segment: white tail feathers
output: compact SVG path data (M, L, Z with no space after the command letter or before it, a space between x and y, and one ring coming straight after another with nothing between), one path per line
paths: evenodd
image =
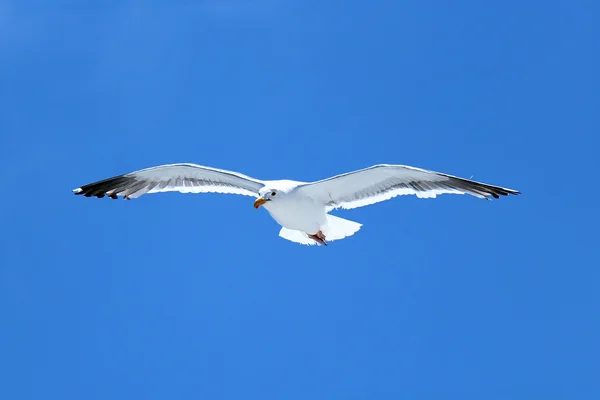
M311 245L318 244L314 240L309 238L306 233L300 231L288 229L289 228L282 227L279 233L279 236L290 241L306 245Z
M337 240L339 240L352 235L358 231L361 228L362 224L330 215L327 215L327 221L326 225L322 226L321 230L325 236L327 242ZM318 244L313 239L309 238L305 232L289 229L282 227L279 233L279 236L290 241L306 245L313 245Z
M356 222L330 215L327 215L327 222L326 226L322 227L322 231L326 237L326 241L332 241L342 239L349 236L353 235L355 233L361 228L362 224Z

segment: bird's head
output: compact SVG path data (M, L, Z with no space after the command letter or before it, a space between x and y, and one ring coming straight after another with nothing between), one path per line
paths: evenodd
M281 196L282 192L281 191L277 189L267 188L263 188L259 193L260 197L255 200L254 204L254 208L258 209L260 207L269 202L276 200L277 196Z

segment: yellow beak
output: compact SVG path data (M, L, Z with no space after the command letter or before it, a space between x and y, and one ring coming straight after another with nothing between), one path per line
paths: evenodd
M267 202L267 200L263 198L259 198L255 200L254 204L254 208L257 209L261 206Z

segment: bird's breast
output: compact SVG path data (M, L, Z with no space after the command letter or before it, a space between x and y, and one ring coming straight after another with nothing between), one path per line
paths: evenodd
M324 206L320 206L310 199L306 198L295 199L293 198L287 198L276 201L268 202L265 207L275 221L279 223L280 225L289 229L298 230L307 233L312 233L317 232L326 221L326 214Z

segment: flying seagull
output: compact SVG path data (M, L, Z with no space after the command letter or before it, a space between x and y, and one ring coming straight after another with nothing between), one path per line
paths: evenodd
M441 194L469 194L482 199L498 198L502 196L521 194L515 190L490 185L446 174L404 165L391 165L381 164L310 183L288 180L273 180L263 181L235 172L193 164L180 163L163 165L140 170L88 184L73 190L76 195L103 197L132 199L147 193L175 191L183 193L205 193L210 192L245 195L255 197L254 208L264 207L278 224L282 226L279 236L291 241L308 245L317 244L326 245L328 241L338 240L352 235L358 231L363 224L329 215L330 211L337 208L350 209L369 205L401 195L415 195L420 198L433 198Z

